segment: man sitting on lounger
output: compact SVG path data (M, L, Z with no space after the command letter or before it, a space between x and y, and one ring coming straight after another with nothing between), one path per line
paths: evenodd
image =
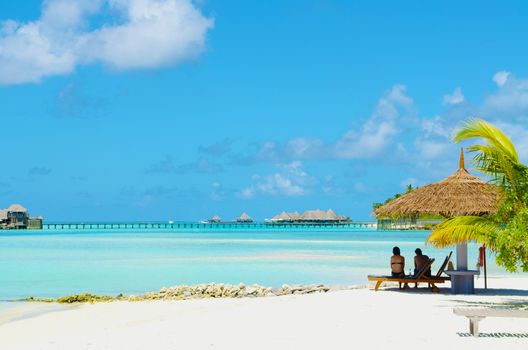
M426 266L429 261L429 257L428 256L423 254L421 249L417 248L415 251L416 255L414 258L414 266L415 264L414 272L415 276L424 266ZM431 277L431 269L429 269L425 274L425 276L430 277ZM415 284L415 288L417 288L417 284Z
M400 249L399 247L394 247L393 250L393 255L390 260L392 276L395 277L405 277L404 269L405 267L405 259L404 257L399 254L401 254ZM404 283L404 288L408 287L408 283ZM399 286L400 290L402 288L402 284L400 281Z

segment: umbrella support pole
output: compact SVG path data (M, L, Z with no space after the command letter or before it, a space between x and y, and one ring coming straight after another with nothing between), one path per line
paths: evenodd
M487 261L486 253L486 249L485 245L483 246L484 250L483 261L484 279L484 284L486 290L487 288L487 264L486 259Z
M445 272L451 277L451 294L474 294L474 276L479 274L479 272L475 270L468 270L467 247L467 243L464 242L457 245L457 270L449 270Z

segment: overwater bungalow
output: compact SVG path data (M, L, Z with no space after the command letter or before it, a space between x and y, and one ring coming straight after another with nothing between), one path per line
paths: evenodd
M220 217L217 215L214 216L210 219L207 221L210 223L217 223L221 222L221 217Z
M7 229L42 229L42 217L30 217L27 209L19 204L13 204L6 209L0 209L0 228Z
M294 213L288 213L284 211L282 212L271 219L272 222L291 222L294 220L295 220L293 216ZM301 216L297 213L296 212L297 216L295 217L297 217Z
M7 209L0 209L0 226L7 225L8 212Z
M318 209L314 210L307 210L300 214L296 212L292 213L282 212L270 220L273 222L281 222L304 223L343 223L351 221L349 217L338 215L331 209L325 211Z
M244 212L236 219L237 222L242 223L252 223L253 221L253 220L248 214Z

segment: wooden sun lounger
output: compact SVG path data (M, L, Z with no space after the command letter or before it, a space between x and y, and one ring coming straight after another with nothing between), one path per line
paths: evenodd
M376 283L374 290L377 291L383 282L415 283L428 283L431 288L432 292L438 292L438 287L436 287L436 284L440 284L450 280L450 277L441 276L445 269L451 257L452 251L446 258L443 263L436 276L426 276L427 272L430 270L433 263L435 259L430 259L427 265L424 266L416 275L410 276L401 277L385 276L377 276L369 275L368 278L369 281L375 281Z
M486 317L495 317L528 318L528 310L520 310L504 309L490 308L486 309L480 308L456 308L452 311L459 316L466 316L469 320L469 325L470 333L475 337L479 337L479 330L478 326L480 321Z

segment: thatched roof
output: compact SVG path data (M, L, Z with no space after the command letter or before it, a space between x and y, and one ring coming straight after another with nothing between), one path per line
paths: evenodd
M470 215L478 216L495 212L498 208L500 197L497 187L471 174L465 169L463 151L461 151L460 162L460 167L454 174L438 182L424 186L391 201L375 210L374 214L377 218L390 217L410 217L422 214L437 214L447 217Z
M292 213L287 213L292 220L299 220L301 217L301 215L296 211Z
M315 209L317 210L308 210L304 211L300 218L301 220L310 221L316 221L325 220L326 218L326 212L319 209Z
M290 221L294 219L290 216L290 214L284 211L282 212L271 219L271 221Z
M237 219L237 221L252 221L252 219L248 214L244 212L244 213L241 214Z
M305 221L336 221L341 220L344 218L342 216L338 216L332 209L325 211L318 209L316 210L307 210L301 215L299 219Z
M217 215L213 216L210 220L212 222L220 222L221 220L221 218Z
M23 205L17 204L13 204L7 208L7 211L10 212L27 212L27 209L22 206Z
M349 220L349 218L345 216L338 215L331 209L326 211L318 209L314 210L308 210L304 211L302 215L297 212L289 213L284 211L272 218L271 221L279 222L282 221L296 221L300 222L305 221L342 221Z

